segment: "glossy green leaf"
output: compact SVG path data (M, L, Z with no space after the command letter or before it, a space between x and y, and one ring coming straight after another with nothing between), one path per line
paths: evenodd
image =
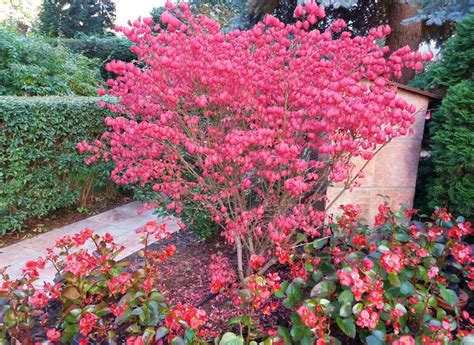
M352 313L352 307L351 303L344 303L341 307L339 313L340 316L343 317L347 317L351 315Z
M404 295L408 296L413 294L415 291L414 286L409 282L405 281L401 283L400 288L400 292Z
M365 340L367 345L380 345L384 343L376 336L374 335L369 335Z
M440 289L440 294L441 298L446 301L449 305L454 306L455 306L457 301L457 297L456 293L452 290L445 288L447 287L441 286Z
M352 317L346 318L337 317L336 322L340 329L348 336L352 338L355 338L356 334L356 326L353 318Z
M351 290L345 290L339 295L338 300L339 302L344 303L352 303L354 300L354 296Z
M219 345L243 345L244 343L244 338L240 336L230 332L226 332L222 337L219 342Z

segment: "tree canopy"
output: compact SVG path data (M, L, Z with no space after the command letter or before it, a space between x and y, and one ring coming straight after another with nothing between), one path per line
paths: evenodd
M73 37L80 33L87 35L101 35L105 33L107 29L112 29L115 18L115 3L111 0L44 0L39 17L39 31L46 36L55 37Z

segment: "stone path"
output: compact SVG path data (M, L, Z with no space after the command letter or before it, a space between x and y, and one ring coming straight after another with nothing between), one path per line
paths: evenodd
M151 220L157 220L158 224L165 220L159 220L152 210L145 210L141 213L138 212L142 208L142 204L138 202L132 202L72 224L62 227L6 247L0 249L0 267L8 266L7 272L11 278L18 278L21 274L21 269L28 260L35 260L40 256L44 257L46 253L46 248L53 246L56 240L66 235L71 235L85 228L89 228L101 235L109 233L113 236L116 243L123 245L126 249L120 254L119 259L123 258L139 250L144 246L139 242L140 236L135 233L136 229L141 227ZM38 284L42 285L43 281L53 282L55 272L53 268L47 264L44 270L40 270L40 277ZM174 232L178 230L178 225L174 220L167 221L169 232Z

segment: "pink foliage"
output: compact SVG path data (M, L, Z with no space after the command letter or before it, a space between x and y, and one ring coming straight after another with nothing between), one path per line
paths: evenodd
M118 76L99 91L116 99L105 104L111 111L124 115L105 119L109 129L98 142L79 144L79 150L91 152L88 162L101 158L115 162L112 178L119 184L136 183L152 186L153 190L171 200L168 208L180 211L185 200L202 204L222 228L227 241L236 245L239 255L239 279L252 272L244 267L244 257L255 255L269 257L263 270L277 261L269 249L276 247L285 250L291 245L300 242L299 233L311 237L319 236L324 214L325 187L331 182L344 182L347 187L356 180L358 173L351 162L354 156L369 160L377 150L393 138L408 134L414 121L415 107L396 95L396 87L389 83L392 77L400 77L403 68L421 70L423 61L431 60L431 55L412 51L407 46L389 54L389 48L378 44L391 31L387 25L372 29L366 37L351 35L342 19L324 32L310 29L325 12L313 2L308 1L307 5L298 7L294 14L301 19L288 26L270 15L248 31L222 32L218 23L204 16L194 17L186 4L169 6L160 19L168 28L163 31L148 18L135 21L132 27L117 28L136 45L132 47L138 58L138 63L111 61L106 68Z

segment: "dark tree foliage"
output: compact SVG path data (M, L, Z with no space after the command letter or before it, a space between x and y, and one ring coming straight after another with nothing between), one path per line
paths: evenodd
M323 30L328 27L337 19L344 19L353 33L357 35L366 35L370 29L376 26L389 23L392 10L397 0L354 0L352 6L326 6L326 17L318 24L318 28ZM259 21L263 19L266 14L271 13L285 23L291 23L295 21L293 14L294 10L298 3L298 0L190 0L191 4L198 8L201 4L220 5L224 4L237 14L229 28L232 29L249 29ZM422 23L421 30L421 42L427 42L434 41L439 47L452 35L454 26L452 21L447 20L437 25L429 25L425 22ZM335 1L325 1L329 4ZM324 3L324 1L316 1L319 3Z
M154 23L155 23L161 27L162 29L166 29L166 25L164 25L161 21L160 17L164 11L165 12L167 9L167 8L163 6L159 6L161 7L156 7L151 10L150 14L153 19Z
M44 35L51 37L65 37L70 38L75 36L80 33L87 35L103 35L107 29L112 29L115 18L115 3L111 0L44 0L39 17L39 31Z
M62 5L60 1L52 0L44 0L39 14L39 32L45 36L54 37L60 37L61 15L61 9Z
M438 205L447 207L451 212L461 214L471 220L474 210L474 149L472 145L474 141L474 80L463 80L449 89L443 101L440 109L434 113L430 128L432 135L431 153L434 171L434 177L429 187L428 193L430 206Z
M440 60L431 67L428 73L432 76L432 83L448 88L457 84L464 80L473 80L474 68L474 15L472 15L465 20L457 25L456 33L447 43Z
M419 170L415 206L420 207L446 206L453 212L459 212L472 220L474 207L474 150L472 146L474 139L474 50L474 14L457 25L455 35L447 42L440 59L431 65L427 72L411 84L446 96L438 110L434 112L433 118L429 124L428 148L431 154L430 158L421 162Z
M325 27L329 26L331 23L340 18L344 19L348 25L348 26L354 34L361 35L366 35L370 29L388 21L388 17L387 12L389 8L389 0L359 0L355 5L349 8L341 7L336 8L332 6L326 8L326 16L323 23Z
M106 80L114 77L114 74L106 70L106 64L113 60L117 60L131 62L137 58L135 54L131 52L131 42L125 38L121 37L113 36L100 37L94 36L81 36L73 39L67 38L52 39L52 44L62 45L68 48L71 52L83 55L91 59L98 59L101 65L101 75L104 80Z

